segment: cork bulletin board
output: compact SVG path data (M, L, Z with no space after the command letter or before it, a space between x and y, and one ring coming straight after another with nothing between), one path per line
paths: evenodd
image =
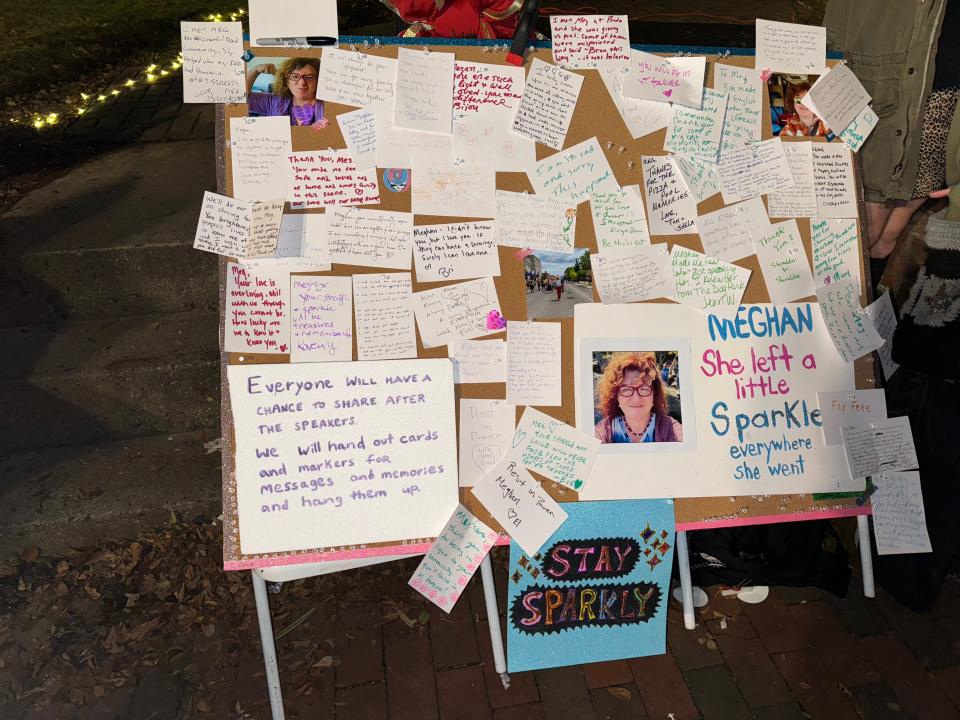
M280 554L242 555L240 550L235 475L235 443L226 366L288 362L288 355L223 353L221 365L222 397L224 557L226 570L379 555L424 552L433 538L397 538L393 541L360 546L330 547ZM620 186L639 184L643 192L640 155L667 155L663 147L666 129L633 140L597 71L581 70L584 82L564 146L568 147L596 136ZM810 495L692 498L675 501L677 529L781 521L869 513L849 497L816 500ZM494 279L503 316L508 320L527 320L527 305L523 263L515 248L499 247L501 274ZM537 408L571 426L575 425L574 347L573 318L537 320L561 324L562 357L562 406ZM292 128L293 152L347 147L334 116L356 108L326 102L324 111L331 122L323 131L301 126ZM230 118L246 116L246 104L218 106L217 140L218 192L231 196ZM455 53L457 60L491 64L505 64L505 53L494 42L441 40L429 45L431 51ZM720 49L636 47L665 55L680 51L707 55L706 86L713 86L713 63L719 59L725 64L753 67L753 55L719 55ZM425 46L424 40L379 38L381 44L359 47L365 38L341 38L341 47L378 55L396 57L398 45ZM753 271L742 303L770 302L755 255L735 263ZM456 384L457 407L461 398L502 399L507 395L505 383ZM370 207L382 210L410 212L411 192L391 192L383 185L382 168L377 169L381 204ZM597 250L591 213L586 202L578 207L575 247ZM534 192L525 173L497 173L497 189ZM875 381L871 356L855 362L856 387L870 389ZM461 500L477 517L495 529L501 528L466 489L460 488ZM703 252L698 234L652 237L652 243L672 242ZM539 477L547 491L559 502L578 500L575 491ZM384 271L378 268L333 264L331 272L312 274L346 276ZM473 219L416 215L414 221L417 225L461 222ZM446 358L446 346L425 349L418 336L418 358ZM810 225L807 219L797 219L808 258L812 261ZM259 58L290 56L289 48L256 48ZM220 258L221 339L227 260ZM719 194L699 204L701 214L724 207ZM418 282L413 271L414 293L448 284ZM536 48L535 57L552 63L549 45ZM555 153L552 149L536 144L537 160ZM772 137L769 113L765 113L763 139ZM320 49L296 50L298 56L321 56ZM861 253L861 277L869 278ZM483 339L504 339L505 331ZM862 288L862 301L866 302L866 287ZM524 406L516 407L518 420Z

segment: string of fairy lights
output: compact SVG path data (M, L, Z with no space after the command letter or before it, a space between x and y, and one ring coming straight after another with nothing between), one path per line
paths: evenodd
M80 101L68 115L78 118L110 98L142 86L151 84L179 69L183 63L182 53L178 53L175 58L166 63L153 63L126 80L121 86L112 88L107 91L94 93L79 92ZM59 125L63 120L63 114L56 112L44 114L35 114L27 120L38 132ZM204 19L209 22L239 21L247 12L242 8L232 12L209 14ZM25 121L11 116L10 121L16 124Z

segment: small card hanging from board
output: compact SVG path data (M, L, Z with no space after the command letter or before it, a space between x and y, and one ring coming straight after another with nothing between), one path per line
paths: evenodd
M755 253L751 232L751 228L763 229L771 225L761 197L755 197L748 200L696 217L696 226L706 254L730 262L734 262Z
M530 322L508 321L507 326L507 380L506 395L507 403L511 405L546 406L561 406L562 400L561 324L553 322Z
M576 205L586 200L594 193L619 191L620 187L596 137L592 137L561 152L549 156L538 162L532 171L528 171L528 175L537 195L551 198L566 203L575 209Z
M680 172L681 176L696 204L720 192L719 179L716 169L716 163L682 155L676 154L673 158Z
M817 216L825 218L858 218L858 210L855 192L856 184L850 150L841 143L812 143L814 178L814 185L818 207Z
M291 275L291 342L290 359L291 363L304 362L352 361L353 337L352 277L348 276L321 276Z
M494 218L496 211L496 172L493 163L455 164L443 164L432 161L415 162L412 172L411 204L412 212L418 215L450 216L474 218Z
M416 358L417 352L411 274L407 273L359 274L353 276L353 289L356 319L358 360L378 360Z
M862 426L841 426L840 432L851 477L860 478L877 475L884 472L912 470L918 468L918 462L909 417L903 416L870 423Z
M421 339L424 347L429 348L445 345L451 340L472 339L504 331L501 311L496 289L492 278L487 277L414 293L414 308Z
M857 152L879 122L879 118L869 105L864 108L850 124L840 132L840 138L853 152Z
M496 190L496 227L497 245L568 252L574 249L576 226L576 204L537 194Z
M834 133L840 133L867 107L871 97L857 77L846 64L838 64L819 77L807 94L800 102L814 112Z
M717 165L723 202L727 205L766 194L790 189L794 187L794 179L783 149L783 141L778 137L730 149L722 154Z
M413 228L414 257L417 282L431 282L500 276L500 268L494 223L488 221L434 225L418 225Z
M527 469L538 473L553 481L579 492L589 476L590 470L602 443L594 435L587 435L564 423L533 408L527 407L524 412L512 440L512 451Z
M826 285L846 279L852 279L859 288L861 279L859 246L856 219L823 219L814 217L810 219L812 241L813 269L816 282L820 285Z
M453 104L453 83L455 54L444 52L427 52L423 50L400 47L398 53L396 95L394 109L394 124L399 128L446 134L452 134Z
M322 36L337 39L339 35L337 7L337 0L319 0L306 5L298 0L248 0L250 43L252 47L272 46L277 44L268 42L261 44L261 40L274 39L289 39L306 36Z
M375 169L359 170L347 150L331 150L293 153L288 156L288 184L287 197L291 202L307 208L380 204L379 189Z
M499 339L487 340L453 340L448 343L448 356L454 367L454 382L458 384L481 383L504 383L506 379L506 341Z
M531 64L524 90L512 123L512 131L559 151L563 146L583 82L582 76L535 58Z
M726 318L733 318L737 314L743 294L749 281L751 270L733 264L675 244L671 252L672 271L676 290L670 299L703 312Z
M892 358L892 340L898 323L896 313L892 305L891 294L888 290L876 300L865 308L866 313L872 321L877 331L885 342L877 351L882 367L884 376L888 381L900 367Z
M860 305L860 284L851 279L847 279L817 288L816 292L823 318L831 338L838 352L845 362L851 362L883 345L884 339L877 333L872 321Z
M361 108L353 111L339 114L337 120L355 166L361 170L366 170L376 166L376 123L375 110L368 108Z
M525 469L517 456L510 454L478 481L472 489L473 494L516 542L530 555L535 555L546 541L567 518L567 514L562 508Z
M384 108L388 111L392 110L395 93L397 66L396 59L335 48L324 48L318 81L317 98L326 101L361 108Z
M818 209L817 195L815 189L813 154L811 142L783 142L782 147L794 181L793 187L788 190L769 192L767 196L769 218L790 218L811 217L817 215Z
M872 423L882 422L888 417L884 390L875 389L871 390L848 390L817 393L825 445L836 446L843 444L840 428L846 426L868 426Z
M815 286L809 263L803 247L796 220L791 219L783 222L751 230L758 259L771 302L775 304L784 304L815 294Z
M602 303L611 304L637 302L675 295L676 288L671 265L671 259L666 243L643 247L639 247L628 253L617 253L611 256L606 253L593 253L591 257L596 284Z
M697 206L681 175L674 158L667 156L642 156L641 161L647 201L649 230L652 235L675 235L696 233L695 223L697 212Z
M195 22L181 21L181 41L183 92L184 103L242 103L246 101L245 70L243 58L243 31L241 22Z
M258 201L245 201L205 191L194 241L195 249L235 258L251 258L271 256L276 252L283 214L284 200Z
M677 56L666 58L640 51L632 53L631 64L622 84L622 92L625 97L660 102L670 102L683 106L700 109L705 79L706 58L702 56L684 57Z
M289 118L282 116L272 117L240 117L230 118L230 130L229 147L231 159L232 197L247 200L288 197L288 157L292 150L291 127Z
M779 22L756 18L755 69L794 74L813 74L818 75L824 72L826 60L826 27Z
M552 56L555 64L570 69L599 69L604 68L625 69L629 67L630 51L628 15L550 15Z
M627 72L600 68L599 72L614 104L617 108L627 128L634 139L640 138L667 126L672 118L674 111L674 106L669 103L651 101L625 97L622 93L622 84ZM631 50L631 56L640 51Z
M499 537L499 533L491 529L466 509L462 504L458 504L451 517L430 547L407 584L447 613L451 611L472 577Z
M283 213L275 251L272 255L256 258L244 258L239 261L242 265L255 268L260 267L284 268L291 272L307 273L312 272L325 272L331 270L326 251L326 224L328 219L325 213Z
M226 275L223 351L230 352L289 354L290 324L290 272L284 268L250 268L227 262Z
M663 148L670 152L715 164L719 156L724 119L727 111L727 95L710 88L704 88L701 108L677 107L667 133Z
M459 405L459 486L464 487L472 486L503 459L510 450L515 428L515 407L506 404L504 400L494 399L474 399L462 398Z
M643 202L638 185L631 185L614 192L597 193L590 195L590 204L598 250L609 257L619 254L630 254L633 250L650 245L650 237Z
M873 479L876 489L871 497L874 532L879 555L906 554L933 552L927 526L919 471L901 472L885 472Z
M328 234L328 258L335 263L392 269L409 270L411 263L411 251L413 243L413 215L409 213L347 207L333 207L323 213L329 215Z

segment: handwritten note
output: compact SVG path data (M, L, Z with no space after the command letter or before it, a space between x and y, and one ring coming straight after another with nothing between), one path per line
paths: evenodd
M453 340L448 343L448 357L454 365L454 383L504 383L506 379L506 341L499 339L487 340Z
M595 253L591 255L592 265L599 294L603 303L610 304L636 302L671 296L676 292L670 257L665 243L643 247L639 247L627 252L618 252L611 256L606 253Z
M290 326L290 272L282 268L249 268L231 262L227 264L226 276L223 348L225 352L246 352L284 354L289 352Z
M864 142L879 122L879 118L868 104L848 126L840 132L840 139L854 152L858 152Z
M459 486L472 486L503 459L510 449L515 427L515 407L506 404L504 400L490 399L465 399L460 399L459 430Z
M751 227L755 226L761 228L769 226L769 219L762 201L758 196L748 200L696 217L696 226L706 254L732 263L755 253L751 232Z
M622 93L622 85L626 72L612 69L599 69L600 74L611 98L619 112L632 137L639 138L668 126L673 116L674 108L673 104L626 97ZM640 51L631 50L631 56Z
M874 479L876 489L871 498L874 533L879 555L923 553L932 552L926 521L919 471L904 472L887 472Z
M512 440L512 448L527 469L538 473L553 481L577 491L582 490L602 442L592 435L587 435L564 423L533 408L527 407L524 412Z
M736 315L744 292L751 274L750 270L678 245L674 245L671 254L672 270L676 287L671 299L695 309L722 317L731 318Z
M811 217L817 214L818 207L814 182L813 153L812 142L783 142L783 149L794 183L792 189L772 192L768 193L768 208L769 216L774 218Z
M772 21L757 18L756 23L756 46L755 67L759 70L770 70L778 72L800 74L819 74L824 71L826 60L826 28L822 27Z
M512 113L520 102L525 82L524 68L480 63L457 61L454 68L454 83L453 108L455 113L466 114L481 114L492 111Z
M882 422L888 417L884 391L879 389L873 390L847 390L831 392L818 392L817 394L825 444L831 446L842 445L841 427L850 426L868 427L872 423Z
M328 256L332 262L336 263L383 268L409 269L411 264L411 251L413 243L413 216L409 213L384 211L346 207L336 207L328 210L330 217L328 228Z
M552 55L554 63L563 67L574 69L628 68L630 60L630 48L628 15L550 15Z
M898 364L892 360L892 341L897 325L897 317L892 304L891 293L887 291L871 304L866 307L865 311L872 321L879 335L884 339L884 343L877 351L882 367L884 376L888 381L899 368Z
M727 65L716 63L714 67L714 89L728 95L727 111L724 119L721 152L761 139L762 125L763 83L760 70Z
M573 206L588 199L590 195L599 192L610 192L619 191L620 187L601 148L598 139L594 137L544 159L537 163L529 178L538 195L550 197Z
M491 529L475 517L459 503L456 509L421 561L408 584L443 610L449 613L465 589L469 581L499 537L499 533Z
M353 332L352 281L350 276L317 276L294 275L291 279L291 362L351 361Z
M365 170L376 166L376 128L375 111L366 107L349 112L343 113L337 116L337 120L355 166L360 169Z
M755 227L751 229L758 259L771 302L775 304L783 304L813 295L815 291L815 285L807 258L802 243L796 221L792 219L776 224L772 224L765 228Z
M652 235L672 235L694 233L697 207L681 176L674 159L669 156L641 156L641 164L645 184L649 226Z
M191 22L181 21L181 34L183 97L185 103L243 103L246 97L243 55L243 30L240 22Z
M856 426L841 426L840 431L851 477L860 478L886 472L911 470L919 467L910 424L909 417L903 416Z
M285 213L282 217L274 255L256 258L245 258L239 261L243 266L256 268L261 267L283 268L291 272L321 272L330 270L326 248L326 228L327 216L322 213Z
M719 192L719 176L716 172L716 163L676 154L674 159L684 182L697 204Z
M426 52L422 50L400 47L398 51L397 74L397 90L394 109L394 122L397 127L428 132L451 133L453 112L453 80L455 53Z
M372 55L333 48L324 48L318 81L317 95L319 99L345 105L364 108L378 106L391 108L396 90L397 59Z
M561 327L559 323L547 322L528 322L508 321L506 400L511 405L558 406L562 404L561 381Z
M489 320L493 312L497 318L502 316L495 286L492 279L488 277L414 293L414 309L422 343L427 348L442 346L455 339L471 339L503 331L503 327Z
M194 242L195 249L235 258L243 258L273 255L276 250L284 206L284 200L259 202L243 201L205 191Z
M287 196L292 203L298 203L307 208L331 206L348 206L368 204L379 204L379 189L375 169L362 171L357 168L349 152L334 150L293 153L288 156L288 185Z
M500 267L494 225L488 221L439 225L422 225L414 227L414 256L418 282L423 282L464 279L500 275Z
M871 99L869 94L855 75L846 64L838 64L819 77L801 102L815 112L833 131L838 133L847 127L861 112L867 106Z
M574 205L547 196L496 190L496 232L498 245L560 251L571 251L574 246L576 223L576 209Z
M818 207L818 216L825 218L857 218L858 212L855 191L855 181L850 150L842 144L817 143L812 145L814 168L814 181Z
M513 131L557 150L563 147L566 135L579 95L584 78L534 57L523 93L512 124Z
M774 138L730 150L722 155L717 165L723 201L727 205L761 195L791 189L794 185L793 177L783 149L783 142L778 138Z
M597 243L600 252L612 257L619 253L631 253L636 248L650 245L650 235L648 230L642 198L637 185L624 187L621 191L606 193L595 193L589 198Z
M637 51L631 54L631 64L622 86L622 92L627 97L650 101L669 102L688 107L700 108L704 86L706 60L704 56L663 58L654 54Z
M562 508L540 485L529 473L512 453L477 482L472 490L473 494L516 542L530 555L536 554L551 535L567 519L567 514Z
M356 331L358 360L376 360L417 357L413 297L410 273L388 273L353 275L353 289L356 319Z
M287 197L288 187L287 177L288 155L292 152L291 129L289 118L284 117L244 117L230 118L230 143L232 190L233 197L243 200L254 200Z
M411 199L413 213L420 215L453 216L477 218L493 218L496 211L496 173L493 164L489 162L457 165L435 164L425 160L414 165Z
M727 105L727 95L706 87L703 91L702 109L676 106L673 119L669 127L664 145L665 149L676 154L716 163L719 153L722 133Z
M876 331L872 322L860 305L860 284L854 280L845 279L817 288L816 292L824 320L837 351L846 362L850 362L880 347L884 341Z
M845 279L852 279L858 288L860 284L860 258L857 227L857 220L852 220L811 218L811 226L814 276L818 284L827 285Z
M376 112L375 120L376 138L376 165L381 168L412 168L416 162L428 158L433 162L440 164L452 164L454 160L454 137L449 134L430 133L398 128L393 124L393 111L381 109Z

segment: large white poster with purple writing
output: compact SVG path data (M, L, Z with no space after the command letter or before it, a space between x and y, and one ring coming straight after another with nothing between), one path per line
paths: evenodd
M457 454L452 366L448 359L367 362L282 364L229 366L228 374L236 443L236 481L241 553L277 553L434 537L441 531L458 501Z
M855 389L852 365L843 361L832 344L817 303L742 306L734 318L725 319L682 306L646 303L623 305L580 304L575 309L577 428L595 434L603 443L585 487L584 499L695 497L830 492L863 489L863 482L851 478L841 448L825 445L817 393Z

